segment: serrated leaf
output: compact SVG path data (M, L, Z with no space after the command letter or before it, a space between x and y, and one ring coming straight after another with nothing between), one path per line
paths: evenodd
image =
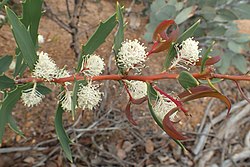
M181 72L180 73L177 79L178 79L178 81L183 88L187 90L193 87L195 87L199 85L199 84L198 80L193 77L192 74L188 73L190 72L183 71Z
M105 21L100 23L99 27L97 29L94 33L89 39L86 44L82 46L82 50L80 58L79 56L77 72L79 72L81 69L82 64L83 60L83 56L88 54L92 54L101 44L105 42L105 40L107 37L112 31L116 25L116 13L115 13Z
M3 76L0 76L0 90L8 88L12 88L16 85L15 84L14 80L10 78L5 75L1 75Z
M11 121L12 121L10 117L11 117L11 112L17 102L20 98L22 90L31 85L29 84L25 84L27 85L20 86L10 92L8 92L4 99L0 108L0 142L2 142L3 135L5 131L5 125Z
M24 61L28 65L31 70L34 68L34 64L36 63L37 59L36 50L33 42L29 33L25 27L12 10L7 7L5 9L8 17L8 21L10 22L12 29L16 42L22 53Z
M9 69L9 65L11 64L13 57L14 56L7 55L0 58L0 75Z
M63 128L62 116L64 111L63 110L61 106L61 104L59 104L56 112L55 119L55 125L56 133L60 142L62 148L67 158L70 162L73 162L71 150L69 144L72 143L65 131L64 126Z
M236 54L238 55L233 56L232 61L232 65L234 65L241 73L245 74L247 71L247 62L246 58L242 55Z
M196 21L192 26L190 26L184 33L183 32L177 40L177 43L180 43L193 35L195 31L199 25L200 24L200 20Z
M116 55L117 55L120 48L121 48L121 44L124 40L124 25L123 16L122 9L118 2L117 1L116 14L116 19L118 23L118 29L115 35L114 40L114 48L113 46L115 54Z
M176 16L175 21L177 24L180 24L187 20L189 18L193 16L195 12L195 11L197 8L197 6L191 6L189 7L184 9Z

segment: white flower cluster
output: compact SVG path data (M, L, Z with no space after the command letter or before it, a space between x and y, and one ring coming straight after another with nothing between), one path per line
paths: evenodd
M21 99L25 106L30 107L32 107L39 104L42 100L43 97L44 99L44 95L43 95L38 91L36 89L36 84L37 86L36 82L33 87L34 88L26 89L28 90L23 90L21 97Z
M199 59L199 54L201 50L200 50L198 46L199 42L194 40L192 39L194 38L188 38L179 45L178 44L175 46L177 53L177 57L174 59L172 64L170 68L175 67L180 67L187 68L182 64L187 65L195 65L196 63ZM180 50L179 48L180 46Z
M131 40L127 40L123 42L122 41L122 45L118 54L117 63L117 64L120 68L129 69L135 69L139 70L141 68L145 67L145 63L146 59L147 58L145 48L143 42L142 44L136 39L132 41Z
M68 89L63 96L61 96L60 100L62 108L65 110L63 111L69 111L67 112L72 111L72 91L68 91Z
M96 106L98 105L101 100L101 97L102 93L96 88L100 87L97 85L93 85L90 81L86 86L82 85L81 84L79 90L77 94L78 98L78 106L83 109L87 109L86 108L91 110Z
M131 80L133 81L127 81L128 85L129 92L130 92L132 97L135 99L139 99L145 97L147 94L147 84L145 82L141 81L135 81Z
M43 52L37 52L38 56L38 60L36 64L35 63L35 68L33 72L33 77L42 78L46 79L46 80L50 81L57 76L58 72L58 68L53 60L49 57L47 53Z
M97 76L101 74L104 69L105 64L103 60L100 56L94 54L92 55L88 55L86 56L86 60L83 61L82 67L83 73L87 76Z
M154 106L153 105L153 110L154 110L157 117L159 119L160 119L162 122L164 118L167 113L172 109L178 106L172 101L168 98L160 94L158 94L158 97ZM170 117L170 120L173 121L176 116L177 112L173 113Z

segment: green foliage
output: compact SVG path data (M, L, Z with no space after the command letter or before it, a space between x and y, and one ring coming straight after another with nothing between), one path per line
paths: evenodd
M64 127L63 129L63 125L62 116L64 111L61 106L61 104L59 104L56 112L55 119L55 125L56 133L57 135L63 150L64 150L64 152L68 160L70 160L70 162L73 162L72 155L69 144L72 143L65 131Z
M13 57L9 55L7 55L0 58L0 75L9 69L9 65L11 64Z
M31 70L34 68L34 64L36 63L37 58L36 54L36 50L32 41L30 34L25 27L12 10L7 7L6 6L6 11L8 18L10 24L17 44L20 49L21 52L24 60Z
M195 87L199 85L199 83L190 73L186 71L184 71L180 72L180 73L177 79L178 79L178 81L183 88L187 90L193 87Z
M79 72L81 69L82 64L84 56L84 55L91 54L103 43L105 42L105 40L110 33L111 33L114 28L116 24L116 13L115 13L104 22L101 22L99 26L92 36L90 38L85 45L82 46L82 52L80 58L79 56L78 65L77 71Z
M22 134L17 128L15 122L12 117L11 112L18 100L20 99L22 90L23 90L30 86L30 84L25 84L27 85L19 86L15 89L7 93L7 94L4 98L2 103L0 107L0 142L2 142L3 135L5 131L5 126L8 122L14 131L20 133L18 134Z
M10 78L5 75L1 75L3 76L0 76L0 90L6 89L7 88L11 88L15 87L15 83L13 79Z
M245 34L241 34L238 29L237 25L234 20L250 19L249 11L250 5L245 1L230 0L232 1L225 0L217 1L212 0L208 1L202 0L196 0L183 2L179 2L176 0L171 0L166 2L165 0L155 0L150 7L150 20L146 27L146 32L144 38L148 41L152 41L152 36L154 31L156 27L161 21L169 19L174 19L179 26L180 26L180 30L183 30L190 26L190 22L191 23L198 19L202 19L199 27L197 26L193 36L197 37L196 40L198 39L202 45L208 46L207 44L215 40L214 52L219 52L222 57L221 63L216 64L220 73L225 73L231 65L235 66L240 72L245 73L247 72L246 55L247 57L250 50L248 45L247 45L250 40L250 35ZM178 41L178 43L184 40L184 38Z

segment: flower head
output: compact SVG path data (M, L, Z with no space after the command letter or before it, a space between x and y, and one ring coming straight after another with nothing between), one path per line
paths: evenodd
M177 107L175 103L168 98L160 94L159 94L155 104L153 107L153 108L158 119L160 119L162 122L164 118L167 113L172 109L176 107ZM175 113L174 113L170 116L170 120L172 120L173 121L177 113L176 111Z
M47 53L41 52L39 52L37 53L39 57L37 63L35 64L35 68L33 72L33 75L34 77L43 78L49 81L56 77L58 73L58 68L53 60L49 57Z
M178 44L175 46L177 53L177 57L174 59L171 67L179 66L185 68L187 68L183 66L183 64L188 65L195 65L196 63L199 59L199 54L201 50L198 47L199 42L194 40L192 39L194 38L188 38L179 45ZM180 50L179 48L180 46Z
M128 87L129 91L134 99L139 99L145 97L147 94L147 84L145 82L141 81L127 81L128 85Z
M96 88L100 87L97 85L92 85L91 81L90 83L89 83L85 86L81 84L79 90L77 94L78 98L78 106L84 110L86 108L91 110L96 106L97 106L100 101L101 101L101 97L102 93Z
M92 55L88 55L86 56L86 60L84 61L82 66L83 68L83 73L88 76L97 76L101 74L104 69L105 64L103 60L100 56L94 54Z
M144 45L142 42L142 44L136 39L132 41L131 40L127 40L123 42L122 41L122 45L118 54L117 63L120 68L122 68L129 69L129 68L133 69L137 69L141 68L145 66L144 64L146 60L147 56L146 55L146 50L145 52L146 47L142 46Z
M32 88L25 90L22 91L21 99L25 106L32 107L35 105L39 104L42 100L43 97L44 99L44 95L43 95L38 91L36 89L36 82L33 87L34 88Z
M44 39L43 35L40 35L39 33L38 38L38 43L40 44L44 43L45 40Z
M72 91L66 91L64 95L62 96L61 96L60 100L62 108L66 111L71 111L72 109Z

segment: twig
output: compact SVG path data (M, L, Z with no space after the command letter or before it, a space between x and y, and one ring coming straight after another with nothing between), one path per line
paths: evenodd
M27 147L16 147L4 148L0 148L0 153L7 153L16 152L31 151L41 151L49 149L49 147L34 147L31 146Z

